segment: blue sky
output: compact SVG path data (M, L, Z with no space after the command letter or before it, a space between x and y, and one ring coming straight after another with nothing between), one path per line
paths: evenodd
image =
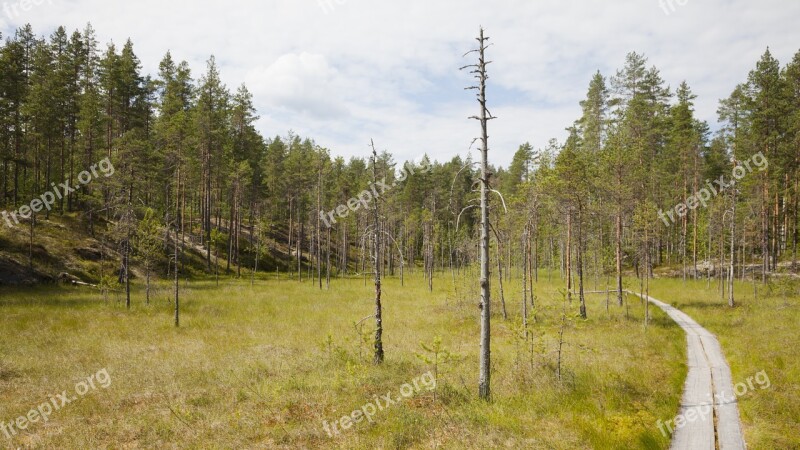
M253 93L260 116L258 127L266 137L290 131L313 138L337 156L367 156L370 138L400 159L411 159L426 153L442 161L465 153L478 131L478 123L466 119L477 110L472 92L463 90L472 80L457 68L472 62L461 55L474 46L479 24L492 38L489 95L492 112L499 118L490 124L491 162L507 166L519 144L528 141L539 149L552 138L564 139L565 130L580 114L578 102L584 97L590 78L599 69L606 77L614 74L630 50L645 54L672 88L685 79L697 95L696 113L715 128L717 103L745 78L767 46L784 65L800 48L800 3L794 0L730 1L717 0L529 1L516 0L482 1L294 0L215 2L205 0L189 1L38 0L38 5L17 0L0 0L0 28L5 36L24 23L31 23L38 34L48 35L60 24L72 31L92 22L101 43L122 43L130 36L145 72L155 74L159 61L168 49L176 59L188 61L198 79L210 54L216 55L225 82L232 91L244 81Z

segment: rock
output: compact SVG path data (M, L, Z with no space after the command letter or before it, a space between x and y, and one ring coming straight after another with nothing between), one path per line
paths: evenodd
M75 248L74 251L76 255L85 260L92 261L99 261L102 257L102 253L99 248L87 247L81 247L79 248Z
M54 282L53 277L45 273L39 272L35 270L32 271L27 265L23 265L12 259L0 257L0 286L28 286L43 283L50 283Z

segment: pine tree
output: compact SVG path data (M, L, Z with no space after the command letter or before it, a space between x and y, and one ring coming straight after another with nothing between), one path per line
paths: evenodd
M202 226L206 248L206 261L208 270L211 270L211 242L212 220L215 196L213 191L215 186L215 177L217 182L221 180L220 172L214 172L220 167L228 141L227 127L229 110L229 93L221 80L214 56L207 61L207 73L201 78L197 91L198 95L196 104L195 123L200 151L202 206L201 211Z

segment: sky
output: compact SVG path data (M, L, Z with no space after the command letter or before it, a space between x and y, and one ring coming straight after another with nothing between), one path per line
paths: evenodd
M130 37L144 73L155 75L161 59L169 49L175 59L189 62L195 78L202 76L209 56L215 55L224 82L232 92L244 82L253 94L260 119L256 126L266 138L292 132L313 139L336 156L368 156L370 139L400 160L418 159L424 153L440 161L478 152L471 144L479 132L479 123L467 118L479 112L468 73L458 69L475 61L462 55L473 48L480 25L491 39L487 98L496 120L490 122L490 163L507 166L522 142L542 149L552 137L564 141L567 128L580 116L579 102L585 97L590 79L598 70L606 77L614 76L631 50L644 54L673 89L685 79L695 93L697 116L715 128L718 100L727 97L737 84L743 82L767 47L785 65L800 49L800 2L793 0L578 0L572 1L540 0L425 0L282 0L213 2L206 0L0 0L0 29L5 37L28 22L37 34L49 36L59 25L82 31L90 21L100 42L122 44Z

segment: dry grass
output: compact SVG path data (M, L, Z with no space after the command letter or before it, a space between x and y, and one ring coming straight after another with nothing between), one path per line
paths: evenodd
M505 284L510 320L503 321L496 303L493 336L493 403L477 401L478 317L476 282L468 277L455 280L440 273L430 294L421 278L407 277L404 288L397 279L388 279L384 285L386 365L373 367L370 348L353 325L373 312L371 287L361 279L335 280L329 292L306 283L268 277L251 287L247 281L225 280L218 289L212 281L191 282L183 293L182 328L172 328L168 286L160 286L152 306L143 306L143 291L137 290L132 312L112 298L107 304L94 291L54 288L0 292L0 420L8 422L102 368L111 374L112 386L98 390L54 413L48 423L37 423L10 442L0 431L0 447L45 448L334 448L667 448L669 440L655 426L656 419L670 419L676 412L685 373L685 342L682 332L659 311L651 309L655 320L644 330L642 303L631 298L628 311L613 305L607 314L604 296L590 296L589 321L576 319L577 302L569 305L561 383L555 377L557 337L565 304L555 281L539 280L532 342L518 337L520 286L514 282ZM436 400L426 391L376 414L374 424L360 423L332 439L322 428L322 421L333 421L388 392L397 393L401 386L431 369L414 354L421 352L420 341L429 343L441 335L444 347L462 358L441 367ZM367 319L363 329L371 331L373 324Z

